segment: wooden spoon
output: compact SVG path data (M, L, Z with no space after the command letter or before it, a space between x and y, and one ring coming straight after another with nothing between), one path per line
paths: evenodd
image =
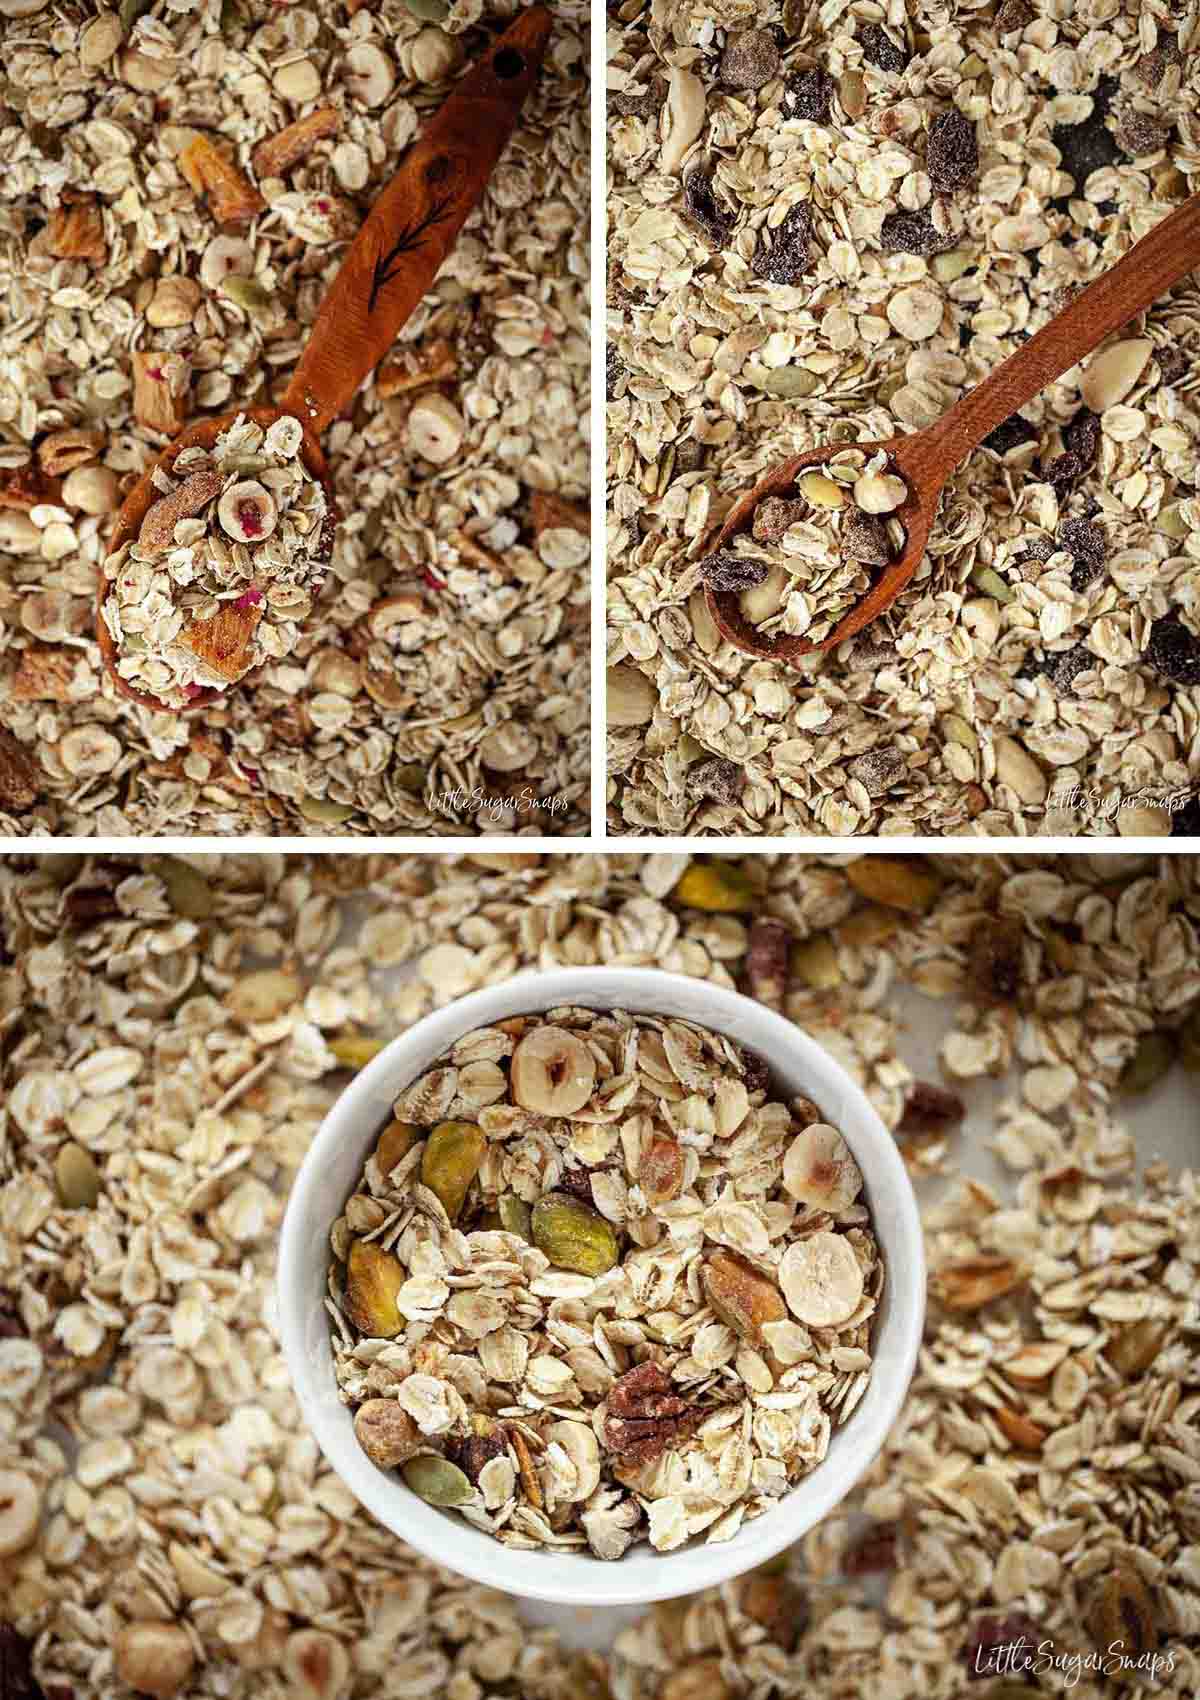
M952 472L991 431L1200 264L1200 195L1195 195L1155 227L1115 265L1088 285L1057 315L933 425L914 433L867 444L842 443L817 447L777 464L711 528L705 541L705 555L727 546L736 535L750 528L755 507L766 497L791 493L799 471L826 462L836 450L854 446L871 454L882 448L909 488L908 498L894 515L905 529L906 541L898 557L880 570L867 595L818 644L797 636L765 637L742 615L738 592L706 589L708 606L722 635L740 649L758 657L792 664L817 651L830 650L861 631L888 608L911 581L923 555L943 487Z
M523 12L462 79L409 151L356 235L321 304L302 358L279 406L248 407L202 421L180 433L155 464L169 472L182 448L195 445L209 448L240 413L265 428L285 414L297 418L305 431L300 453L308 472L322 484L333 516L333 489L319 434L340 413L381 358L427 290L484 190L516 125L522 105L536 81L552 26L552 14L536 5ZM129 492L119 513L108 551L114 552L135 537L149 508L159 497L151 468ZM117 674L117 648L101 614L110 584L99 568L96 629L103 661L119 692L144 706L166 712L181 712L134 688ZM200 708L224 694L215 688L197 693L186 709ZM332 548L332 524L327 527L327 546Z

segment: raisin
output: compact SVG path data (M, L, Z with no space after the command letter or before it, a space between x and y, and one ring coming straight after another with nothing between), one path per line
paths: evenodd
M736 220L734 215L726 212L716 199L712 177L702 166L694 166L685 177L683 193L685 213L719 249L728 243Z
M1168 614L1153 623L1145 655L1146 661L1160 674L1176 683L1188 686L1200 684L1200 637L1188 628L1178 616Z
M955 245L955 238L938 230L928 209L917 212L898 211L888 214L883 220L880 231L880 244L886 252L903 252L921 256L932 256L947 251Z
M737 764L721 757L713 757L696 764L689 769L686 784L688 793L698 799L710 799L719 803L731 804L737 800L745 779L744 770Z
M899 45L877 24L870 24L863 28L859 37L865 61L886 73L897 74L903 72L910 58L906 49Z
M1039 431L1017 412L1006 419L983 439L983 446L1003 457L1013 450L1039 438Z
M897 1131L902 1134L939 1134L947 1132L961 1124L966 1114L966 1105L958 1094L931 1082L914 1081L909 1090Z
M792 73L787 79L781 105L785 117L802 119L827 126L831 119L831 105L836 86L832 77L819 67L806 71Z
M752 29L730 36L721 57L718 73L721 81L726 87L737 90L757 90L777 75L780 68L780 51L770 31L765 29Z
M1169 132L1168 128L1134 107L1125 107L1118 116L1115 126L1115 138L1122 149L1131 159L1138 159L1158 151L1165 145Z
M1073 454L1086 466L1091 466L1094 462L1098 451L1101 433L1099 417L1087 408L1082 408L1062 431L1066 450Z
M1060 153L1061 162L1060 169L1073 179L1075 193L1081 193L1087 178L1095 171L1115 164L1120 156L1120 148L1105 123L1101 105L1096 102L1091 117L1078 124L1055 126L1051 134L1051 140Z
M622 378L627 375L628 369L614 346L610 345L606 355L606 399L610 401L616 399L618 387Z
M768 562L753 557L737 555L728 550L721 550L706 558L700 565L701 575L709 586L716 591L739 591L755 587L763 582L769 574Z
M756 275L766 281L786 286L793 286L809 268L811 256L812 214L808 204L802 202L791 208L779 226L769 233L765 227L760 231L752 262L752 269Z
M1083 644L1078 644L1067 650L1053 653L1046 658L1041 671L1056 691L1063 693L1071 689L1079 675L1097 664L1096 656Z
M1088 519L1067 519L1060 525L1057 535L1058 546L1070 553L1073 563L1070 578L1072 589L1080 593L1093 583L1103 571L1107 550L1104 530Z
M1055 490L1060 501L1086 469L1078 455L1068 451L1056 457L1044 466L1041 475L1044 481L1050 483Z
M968 989L986 1003L1007 1003L1014 999L1021 985L1024 929L1017 918L997 917L986 920L975 933L968 964L967 977Z
M926 170L935 189L944 193L968 186L977 175L979 164L978 142L974 125L958 110L954 109L934 119L930 126L926 154Z
M1159 369L1160 383L1171 387L1187 376L1191 368L1192 358L1187 350L1177 345L1165 348L1160 347L1155 349L1155 359Z

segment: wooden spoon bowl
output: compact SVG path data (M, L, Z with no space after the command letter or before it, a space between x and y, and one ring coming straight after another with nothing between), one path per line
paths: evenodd
M836 450L856 446L870 454L882 448L908 487L908 498L894 514L906 532L899 557L879 569L866 596L819 642L796 636L765 637L742 615L737 593L706 589L707 604L722 635L747 654L792 665L819 651L828 651L861 631L892 604L916 574L936 515L941 493L949 477L989 433L1188 274L1200 266L1200 195L1194 195L1158 224L1118 262L1079 292L1070 303L932 426L878 443L822 445L777 464L709 530L702 552L712 553L752 526L754 508L764 497L789 493L800 470L827 462Z
M212 449L218 436L239 418L238 412L202 420L184 430L128 493L121 507L108 551L114 553L137 536L147 512L161 494L152 481L158 467L170 473L179 454L190 446ZM134 687L119 674L116 644L101 614L110 585L102 563L97 574L96 633L103 663L119 693L143 707L166 713L189 712L221 699L226 692L213 688L203 690L193 697L186 710L179 710ZM309 474L323 486L331 517L336 518L332 480L319 439L300 418L304 434L299 455ZM240 415L265 429L285 415L282 409L269 407L240 409Z

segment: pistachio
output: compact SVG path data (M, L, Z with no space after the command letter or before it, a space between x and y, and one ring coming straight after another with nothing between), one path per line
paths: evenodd
M528 1243L532 1243L532 1213L530 1205L513 1193L507 1193L500 1196L498 1203L498 1213L501 1226L504 1231L515 1235Z
M935 875L916 863L868 853L846 868L846 877L855 890L872 902L912 914L925 914L931 908L938 894L939 882Z
M548 1258L555 1267L569 1269L585 1275L598 1276L613 1268L618 1260L618 1243L614 1228L597 1212L567 1193L553 1192L543 1196L532 1209L531 1226L533 1242Z
M995 569L978 563L972 570L970 577L972 583L985 594L1004 604L1012 603L1015 599L1015 593L1006 580Z
M246 313L255 323L266 323L275 316L275 295L256 279L239 275L232 275L223 279L221 285L222 292Z
M1176 1047L1174 1036L1164 1031L1147 1033L1141 1036L1134 1052L1122 1069L1117 1090L1125 1097L1143 1095L1159 1084L1169 1071L1175 1059Z
M390 1338L399 1333L404 1324L396 1303L397 1294L405 1279L405 1271L398 1259L374 1242L355 1240L349 1248L344 1306L347 1316L360 1333L376 1338Z
M186 919L199 921L210 919L215 912L215 900L212 886L206 877L178 855L153 857L147 864L147 871L153 873L164 885L169 905L174 913Z
M61 1201L66 1208L91 1208L96 1204L100 1189L99 1173L91 1154L76 1142L68 1142L60 1150L55 1161L55 1179Z
M420 1139L419 1130L412 1124L399 1120L393 1120L384 1130L377 1143L374 1154L378 1166L382 1174L389 1175Z
M830 508L840 508L846 503L846 492L842 487L827 476L818 472L810 472L803 475L799 481L799 488L803 496L813 505Z
M737 863L723 859L718 861L692 864L683 874L671 894L676 901L686 906L713 913L744 913L753 911L759 904L758 892L750 878Z
M467 1475L456 1465L441 1456L425 1454L410 1459L404 1466L401 1473L406 1484L416 1495L427 1503L441 1507L454 1507L469 1503L476 1495Z
M328 1040L328 1048L344 1066L358 1070L366 1066L385 1047L385 1040L358 1034L343 1034Z
M764 1343L762 1331L766 1324L786 1320L787 1310L782 1296L775 1284L734 1252L721 1248L709 1255L702 1268L701 1279L705 1296L714 1313L740 1336L760 1346Z
M421 1163L421 1181L437 1196L451 1221L456 1220L482 1163L487 1144L486 1137L477 1125L465 1122L446 1121L435 1126L426 1144Z
M372 1462L384 1469L394 1468L412 1458L423 1443L423 1438L414 1420L394 1398L374 1398L366 1401L355 1414L354 1431L359 1444Z

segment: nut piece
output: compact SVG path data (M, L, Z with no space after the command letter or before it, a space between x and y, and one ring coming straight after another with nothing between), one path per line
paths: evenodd
M358 1410L354 1419L354 1431L359 1444L372 1462L384 1469L394 1468L414 1456L425 1442L416 1423L395 1399L377 1398L366 1401Z
M1169 1335L1169 1325L1150 1318L1145 1318L1120 1329L1104 1348L1105 1356L1124 1379L1131 1380L1141 1375L1153 1364Z
M192 474L174 491L151 506L143 519L138 536L139 547L145 552L155 554L165 552L173 546L175 527L178 521L197 516L220 491L223 480L221 474L212 467Z
M148 350L133 353L134 394L133 407L136 422L149 429L162 432L170 436L176 435L185 423L190 372L189 363L178 354Z
M612 729L643 725L651 720L658 702L658 692L653 682L636 668L625 663L606 669L606 690L607 726Z
M336 134L340 127L340 118L335 108L326 106L299 119L257 145L252 155L253 168L260 179L281 176L293 165L309 154L315 142Z
M749 913L759 906L759 894L749 877L737 863L723 859L718 861L692 864L681 877L671 894L678 903L710 913Z
M639 1164L638 1181L648 1202L653 1208L678 1197L682 1189L684 1174L684 1160L683 1151L677 1140L666 1134L655 1134L641 1154Z
M704 85L694 73L682 67L674 67L670 72L666 105L667 129L660 155L660 170L669 175L678 171L688 150L699 135L704 121L706 103Z
M421 397L413 406L407 422L407 437L410 450L436 465L444 465L454 459L460 449L465 433L465 424L457 409L446 397L435 391Z
M603 1429L604 1445L623 1465L636 1467L651 1462L692 1429L702 1414L688 1405L676 1391L670 1376L657 1361L648 1360L637 1365L616 1380L607 1397Z
M843 487L822 473L813 471L803 475L798 482L798 487L805 498L815 506L838 509L844 506L846 501L846 493Z
M0 1470L0 1558L9 1556L23 1550L31 1544L38 1530L41 1510L41 1495L36 1483L22 1472L14 1470Z
M256 190L205 134L199 134L188 146L179 157L180 170L196 194L207 199L214 220L218 223L247 223L265 209L266 203Z
M421 1163L421 1181L438 1197L451 1221L456 1220L465 1201L468 1191L480 1168L487 1146L486 1137L478 1126L465 1122L446 1121L435 1126L426 1144Z
M902 506L908 495L908 486L902 478L891 474L868 473L858 478L853 488L854 500L858 507L866 513L878 515L891 512Z
M157 328L178 328L191 323L194 314L202 299L201 286L191 278L173 275L159 279L145 311L146 322Z
M862 1300L864 1288L863 1273L851 1245L843 1235L830 1232L818 1232L789 1246L780 1263L780 1285L793 1315L802 1323L811 1327L839 1327L850 1319Z
M153 1696L158 1700L168 1700L183 1689L191 1676L195 1660L191 1641L184 1628L172 1622L155 1620L127 1624L118 1634L113 1646L115 1666L118 1676L138 1693Z
M78 467L67 475L62 484L62 498L65 505L91 515L101 515L115 511L119 503L119 487L116 475L109 467L93 464Z
M543 1252L554 1266L594 1277L605 1273L616 1265L619 1255L618 1243L614 1228L597 1212L567 1193L555 1192L544 1195L532 1209L531 1228L534 1245Z
M91 1208L96 1204L100 1189L99 1175L94 1159L85 1148L72 1141L65 1144L60 1150L55 1162L55 1179L61 1201L66 1208Z
M194 652L204 664L223 679L232 682L241 677L250 667L253 634L263 615L263 606L259 604L254 606L226 605L208 621L195 620L181 635L179 641Z
M224 531L236 541L256 545L271 536L276 529L278 517L275 501L267 489L255 480L244 480L236 483L223 492L218 503L217 516Z
M582 1109L590 1101L596 1082L596 1062L587 1044L574 1033L545 1023L534 1028L518 1042L511 1059L510 1084L513 1098L518 1105L537 1114L551 1116L569 1116Z
M502 1194L498 1201L497 1210L502 1230L515 1235L528 1243L532 1244L532 1214L531 1207L516 1195L511 1193Z
M995 1409L994 1414L997 1424L1015 1448L1028 1452L1039 1452L1045 1442L1047 1431L1024 1414L1008 1407L1000 1406Z
M816 1122L795 1135L788 1146L783 1163L783 1185L789 1193L807 1207L838 1214L848 1208L859 1195L863 1184L862 1174L845 1141L834 1127Z
M787 1320L787 1311L779 1290L772 1281L732 1251L722 1248L713 1252L703 1265L701 1276L705 1297L715 1314L741 1337L760 1347L765 1345L762 1329L767 1324Z
M475 1491L467 1475L448 1459L436 1455L424 1454L408 1461L401 1471L407 1486L423 1501L441 1507L452 1507L466 1504L475 1497Z
M1092 413L1099 414L1124 400L1136 386L1154 351L1152 342L1144 337L1124 340L1106 348L1092 358L1080 381L1080 392L1083 402Z
M101 430L77 426L63 428L47 435L38 446L37 459L42 471L49 477L61 476L93 461L104 444L105 436Z
M347 1650L334 1636L324 1631L309 1629L295 1632L288 1638L281 1668L289 1684L287 1692L290 1700L343 1700L350 1677L350 1660Z
M344 1303L344 1309L351 1322L365 1335L377 1338L391 1338L400 1332L404 1324L396 1303L397 1295L405 1279L405 1270L397 1258L372 1242L356 1240L349 1247Z

